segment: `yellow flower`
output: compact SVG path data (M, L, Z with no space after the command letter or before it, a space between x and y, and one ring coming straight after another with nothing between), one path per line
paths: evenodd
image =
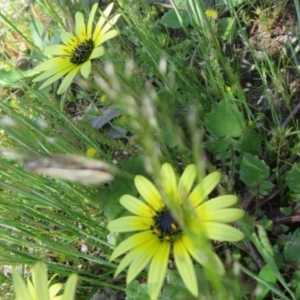
M135 185L145 202L129 195L122 196L120 202L125 208L135 215L120 218L109 222L108 229L113 232L131 232L142 231L133 235L119 244L112 254L110 259L113 260L128 251L116 270L115 277L130 264L127 276L127 285L150 263L148 278L148 291L151 299L156 299L162 287L171 250L174 256L175 263L185 285L194 296L198 295L197 281L192 258L203 266L205 264L188 232L192 232L199 235L203 235L210 239L224 241L240 241L244 236L242 232L226 224L240 219L244 214L243 210L229 207L237 203L237 197L233 195L224 195L206 201L206 198L219 182L221 177L220 173L214 172L207 176L191 191L197 172L196 166L192 164L187 167L178 182L174 171L170 164L166 163L161 167L161 181L163 195L182 211L186 211L186 207L190 207L193 214L191 218L184 218L184 223L181 227L178 221L174 218L163 197L152 183L147 179L139 175L135 177ZM224 268L216 253L211 253L220 275L224 274Z
M32 81L40 81L49 78L41 85L40 89L41 89L53 83L63 76L65 76L58 90L57 94L62 94L69 87L79 70L84 78L88 78L91 71L91 60L99 57L104 54L104 49L101 45L106 41L114 37L118 34L116 30L110 30L120 16L119 13L109 20L108 19L113 7L113 2L105 9L94 30L93 30L93 23L98 4L96 3L92 8L87 25L85 25L83 14L79 12L76 13L75 18L76 23L75 28L75 35L68 32L63 32L61 35L61 39L64 45L53 45L46 48L44 52L45 54L58 56L40 64L34 69L37 71L44 72Z
M91 148L87 149L86 153L86 157L90 158L94 158L97 152L95 148Z
M218 11L214 9L207 9L205 12L206 16L213 19L217 20L218 18Z
M70 275L68 279L64 290L64 294L57 296L61 289L63 285L61 283L57 283L50 286L51 280L47 282L47 268L45 264L41 262L35 264L32 275L32 283L29 278L27 281L27 286L20 275L17 271L13 269L12 273L13 281L14 286L16 295L16 300L73 300L75 296L76 285L78 278L76 274Z

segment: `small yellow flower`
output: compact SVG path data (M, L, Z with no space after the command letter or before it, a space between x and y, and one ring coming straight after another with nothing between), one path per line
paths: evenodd
M115 30L111 30L112 26L116 23L121 14L118 14L109 20L108 19L113 7L113 2L105 9L94 30L93 30L93 23L98 4L96 3L92 8L88 22L86 27L84 20L83 14L79 12L76 13L75 18L76 23L75 28L75 35L69 32L63 32L61 35L61 39L64 45L53 45L46 48L44 53L48 55L53 55L58 56L42 63L35 68L36 71L44 72L34 79L35 82L47 79L41 86L40 89L41 89L51 84L64 76L65 76L58 90L58 94L65 92L72 82L79 70L84 78L88 78L91 71L91 60L99 57L104 54L104 49L102 45L104 42L114 37L119 33Z
M237 229L226 224L240 219L244 214L243 210L229 207L237 203L237 197L233 195L224 195L206 201L206 198L219 182L221 177L220 173L214 172L206 176L191 192L197 173L197 167L192 164L187 167L178 182L174 171L170 164L166 163L162 166L160 180L164 196L184 212L189 207L193 213L192 218L185 218L183 226L175 219L165 200L154 185L147 179L139 175L135 177L135 185L145 202L129 195L121 196L120 203L135 216L127 216L109 222L108 229L112 232L140 232L133 235L119 244L112 254L110 259L113 260L123 254L128 252L119 265L116 271L115 276L128 266L127 285L150 263L148 278L148 292L152 300L157 298L162 287L165 276L170 253L172 251L177 268L185 285L194 296L198 296L198 289L196 275L191 257L201 265L205 265L204 259L199 256L199 252L195 245L195 241L191 238L189 232L204 236L210 239L222 241L239 241L245 236ZM224 274L224 268L216 253L211 253L220 275Z
M100 102L102 103L106 103L107 101L107 96L106 95L102 95L100 98Z
M75 297L76 286L78 278L76 274L70 275L67 281L66 286L64 290L64 294L57 296L57 295L61 290L63 286L61 283L57 283L50 286L51 280L47 282L47 268L45 264L41 262L35 264L32 274L32 282L29 278L27 281L27 286L20 275L17 271L13 269L12 273L13 281L14 286L16 295L16 300L60 300L64 299L69 300L73 300Z
M205 12L206 16L213 19L217 20L218 18L218 11L214 9L207 9Z
M86 157L90 158L94 158L96 153L97 153L96 149L94 148L91 148L87 149L86 153Z

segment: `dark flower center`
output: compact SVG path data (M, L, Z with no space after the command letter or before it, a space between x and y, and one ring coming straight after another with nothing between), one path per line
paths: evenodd
M170 212L167 208L163 208L160 212L158 212L154 218L154 226L151 227L152 232L156 235L157 235L160 240L168 240L172 242L181 234L181 230L177 223L174 219Z
M92 39L86 39L81 43L72 51L70 59L71 63L78 65L82 64L83 63L88 60L94 48L94 43Z

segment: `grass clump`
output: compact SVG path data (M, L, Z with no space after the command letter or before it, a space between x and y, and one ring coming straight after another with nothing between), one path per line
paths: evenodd
M37 0L33 2L8 1L1 5L0 82L0 136L1 169L0 198L1 298L14 299L14 292L24 285L16 270L25 278L35 274L34 264L54 275L51 284L62 284L73 272L78 275L76 299L97 299L101 297L121 299L234 299L299 299L298 264L299 181L300 177L299 152L299 44L297 27L300 13L297 1L211 1L203 3L195 0L177 1L115 1L113 5L104 0L98 5L91 1L55 1ZM155 238L145 241L146 247L140 247L139 230L145 230ZM67 282L61 300L73 299ZM162 264L164 269L162 278L157 270ZM12 282L11 272L20 280ZM114 278L121 269L126 271ZM131 238L127 231L135 232Z

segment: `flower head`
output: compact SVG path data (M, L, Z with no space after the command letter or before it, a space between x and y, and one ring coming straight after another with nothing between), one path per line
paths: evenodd
M12 273L13 278L13 282L16 294L16 300L63 300L61 299L73 300L75 295L77 280L78 279L76 274L72 274L68 279L66 285L63 295L57 295L61 290L63 286L61 283L57 283L50 286L51 280L47 281L47 268L45 264L41 262L35 264L32 275L32 283L30 279L27 280L27 287L20 274L14 269Z
M221 177L220 173L214 172L207 176L192 190L197 172L196 166L192 164L187 167L178 182L174 171L170 164L166 163L162 166L161 176L162 193L147 179L139 175L135 177L135 185L145 202L129 195L122 196L120 202L125 208L135 215L120 218L109 222L108 229L113 232L133 232L140 231L119 244L111 256L111 261L128 251L116 269L115 277L125 268L130 265L127 276L127 285L150 263L148 278L148 289L151 299L156 299L163 284L170 252L173 251L175 263L185 285L194 296L198 295L197 281L191 257L200 264L205 265L189 232L193 232L193 237L203 235L209 239L224 241L237 241L243 239L244 235L237 229L226 224L240 219L244 214L243 210L229 207L237 203L237 197L233 195L220 196L206 201L206 198L219 182ZM177 219L166 204L169 200L180 210L185 211L188 207L192 213L190 218ZM213 252L212 257L214 258L220 274L224 274L224 268L217 255Z
M85 25L83 14L79 12L76 13L75 18L75 35L68 32L63 32L61 35L61 39L64 45L53 45L46 48L44 53L48 55L53 55L58 56L42 63L35 68L36 71L44 72L34 79L35 82L47 79L41 86L40 89L41 89L53 83L63 76L65 76L58 90L57 94L62 94L70 85L79 70L80 70L83 77L88 78L91 71L91 60L99 57L104 54L104 49L102 45L104 42L114 37L118 34L116 30L111 30L111 28L116 22L120 16L119 13L109 20L108 19L113 7L113 2L105 9L96 26L93 31L93 23L98 4L96 3L92 8L87 25Z

